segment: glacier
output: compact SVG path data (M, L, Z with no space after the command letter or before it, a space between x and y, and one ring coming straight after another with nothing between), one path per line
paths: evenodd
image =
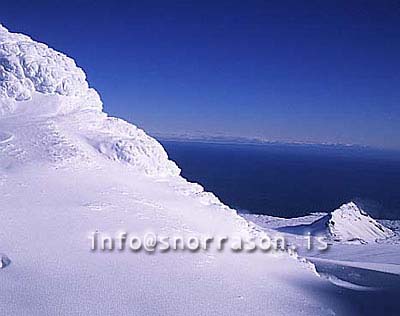
M84 72L71 58L25 35L10 32L0 25L0 222L1 282L0 308L3 314L11 315L219 315L362 315L374 294L366 293L359 305L352 304L360 293L324 277L310 262L288 252L253 253L209 252L188 253L180 252L157 254L121 252L91 252L89 246L88 234L93 231L113 233L122 230L139 233L149 230L171 235L178 234L239 235L250 236L277 233L269 227L262 227L245 219L198 184L190 183L180 176L180 169L168 156L161 144L134 125L106 114L99 94L88 83ZM379 310L368 305L371 314ZM332 269L323 274L333 276ZM384 295L390 299L393 292Z

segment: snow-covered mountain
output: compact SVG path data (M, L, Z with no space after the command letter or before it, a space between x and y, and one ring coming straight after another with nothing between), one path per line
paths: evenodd
M390 229L385 227L372 218L364 211L353 202L351 202L341 206L340 208L323 217L311 225L312 229L323 231L326 230L328 235L335 241L346 242L359 242L364 243L373 242L392 237L393 233Z
M278 228L279 231L303 235L309 233L315 236L326 236L330 240L338 242L361 243L367 243L380 241L388 238L393 237L394 233L390 229L379 223L353 202L349 202L341 206L337 209L317 219L310 224L288 225Z
M140 235L149 231L169 236L182 235L240 236L244 238L265 236L266 232L254 226L197 184L189 183L179 175L180 170L157 141L133 125L122 120L109 117L103 111L99 94L89 86L84 73L72 59L24 35L12 33L0 25L0 245L1 261L0 282L2 289L0 296L0 310L7 315L282 315L350 315L360 311L348 305L351 296L316 275L309 265L293 259L285 252L271 252L237 253L229 251L170 252L149 254L144 252L118 251L90 251L90 232L99 232L110 236L122 231Z

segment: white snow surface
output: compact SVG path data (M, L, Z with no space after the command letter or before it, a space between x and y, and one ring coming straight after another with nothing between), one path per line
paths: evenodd
M398 300L400 293L400 249L399 245L400 231L400 221L373 220L362 210L353 203L348 203L329 214L315 213L297 218L279 218L266 215L241 214L246 218L265 231L275 230L283 233L289 243L297 248L298 254L314 264L316 272L323 278L343 289L347 289L347 294L353 305L359 307L353 314L362 315L398 315L400 308ZM308 251L309 239L305 234L309 232L314 236L323 236L329 247L323 251L319 251L315 239L311 239L313 244ZM334 239L331 233L328 221L333 217L339 222L343 221L348 225L339 225ZM384 224L392 229L387 228Z
M365 315L365 305L353 306L355 290L338 287L318 276L311 265L295 259L284 252L259 253L207 252L133 253L129 251L91 252L88 234L94 231L112 234L122 231L138 234L150 231L170 236L190 234L260 236L273 230L262 229L242 218L233 210L221 203L215 195L204 191L200 185L191 183L179 176L180 170L157 141L133 125L105 114L98 93L88 85L83 71L68 57L24 35L15 34L0 26L0 218L0 250L2 254L0 309L4 315L355 315ZM324 274L331 275L332 266L325 266ZM362 297L361 302L372 302Z

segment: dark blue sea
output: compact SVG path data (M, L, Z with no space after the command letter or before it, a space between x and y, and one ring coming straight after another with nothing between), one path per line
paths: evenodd
M335 209L345 202L354 201L358 203L375 218L400 219L400 152L355 147L317 145L265 144L261 145L245 144L218 144L194 142L161 141L172 160L176 161L181 168L183 176L189 180L203 185L207 191L212 191L226 204L243 212L288 217L302 216L314 212L327 212Z

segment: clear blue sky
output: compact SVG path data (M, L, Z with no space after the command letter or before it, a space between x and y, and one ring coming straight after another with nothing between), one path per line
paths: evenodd
M175 133L261 137L277 140L351 143L385 147L400 148L400 1L131 1L14 1L1 4L0 22L13 31L26 33L73 57L86 72L92 86L100 92L107 112L123 117L152 133L168 134Z

